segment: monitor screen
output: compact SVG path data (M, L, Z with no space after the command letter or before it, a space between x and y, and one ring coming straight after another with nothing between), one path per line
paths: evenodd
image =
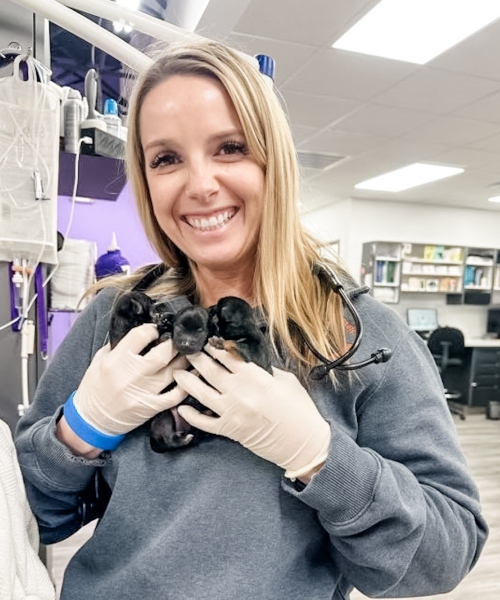
M419 332L430 332L434 330L438 327L437 310L433 308L409 308L407 311L407 322L410 328Z
M495 307L497 308L492 308L488 309L487 324L487 334L494 334L498 337L500 337L500 307Z

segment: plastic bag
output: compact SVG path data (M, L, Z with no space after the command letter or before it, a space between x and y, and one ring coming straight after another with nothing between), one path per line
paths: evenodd
M60 98L54 85L40 79L36 60L30 56L18 56L13 63L13 76L0 78L0 260L11 261L20 257L34 261L57 264L57 205L59 161Z

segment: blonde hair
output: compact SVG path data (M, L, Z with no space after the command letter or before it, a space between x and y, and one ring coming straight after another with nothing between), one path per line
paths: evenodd
M300 222L297 204L299 197L299 167L288 120L278 98L255 67L237 52L219 42L204 40L185 43L174 43L156 57L152 66L138 77L131 97L129 114L126 159L128 177L135 195L140 217L151 244L169 269L166 276L147 292L154 296L169 296L185 294L197 297L190 261L162 230L155 217L146 180L144 155L140 137L139 118L144 99L149 92L166 79L174 75L197 75L216 79L225 88L235 107L251 154L265 173L265 198L253 285L255 301L266 313L272 344L288 351L302 368L318 363L304 342L303 335L324 355L337 356L344 351L346 346L342 305L337 296L312 273L313 266L322 260L320 256L321 243L305 231ZM131 285L138 280L140 273L129 278L111 279L101 283L99 287L120 283ZM330 260L330 265L339 273L340 266Z

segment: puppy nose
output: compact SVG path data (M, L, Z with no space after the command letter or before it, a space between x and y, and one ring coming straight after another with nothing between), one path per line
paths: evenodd
M186 353L193 352L193 344L188 341L183 341L178 349L178 350L183 352Z

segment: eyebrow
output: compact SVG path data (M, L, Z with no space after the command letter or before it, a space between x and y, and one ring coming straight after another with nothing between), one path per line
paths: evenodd
M218 133L213 135L208 138L208 143L212 143L221 141L225 139L237 136L246 139L243 130L240 128L231 128ZM143 147L143 151L145 152L152 149L158 148L162 148L166 146L176 146L176 142L167 138L154 139Z

